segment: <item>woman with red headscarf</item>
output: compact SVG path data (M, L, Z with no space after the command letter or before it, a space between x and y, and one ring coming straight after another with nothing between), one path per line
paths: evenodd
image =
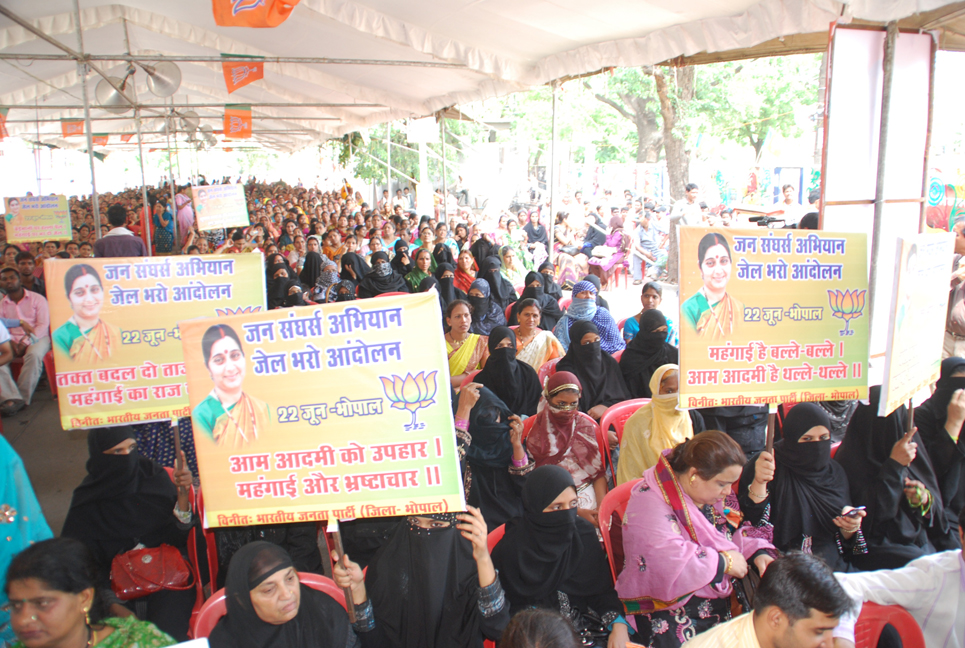
M582 387L578 378L571 372L559 371L548 378L544 388L540 411L535 416L535 421L524 443L520 435L513 434L511 438L514 448L513 464L518 468L528 465L530 469L546 465L557 465L567 470L573 477L579 500L579 515L598 526L597 509L607 491L604 462L596 438L596 427L593 419L579 411L579 404ZM520 472L529 472L523 467Z
M475 260L472 254L467 248L458 254L457 266L454 275L454 284L456 288L468 294L471 284L475 280L477 267Z

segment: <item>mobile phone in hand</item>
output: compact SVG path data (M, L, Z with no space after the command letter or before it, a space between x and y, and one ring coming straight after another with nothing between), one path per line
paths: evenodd
M847 517L853 518L858 517L858 513L866 510L866 506L859 506L844 514L842 516Z

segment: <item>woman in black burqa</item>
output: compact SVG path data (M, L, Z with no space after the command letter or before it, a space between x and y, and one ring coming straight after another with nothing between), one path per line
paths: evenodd
M597 327L592 321L582 320L577 322L570 328L571 343L566 354L557 364L557 371L568 371L577 376L583 388L580 396L579 410L599 420L610 406L631 398L621 372L619 363L607 353L602 351ZM584 343L584 339L590 333L597 341Z
M471 442L466 448L463 476L467 502L481 510L487 526L491 531L512 518L521 516L523 512L521 493L526 478L517 470L511 469L513 454L511 435L512 424L521 426L521 420L506 404L489 389L483 386L478 389L479 399L473 406L468 417L468 432Z
M226 615L220 619L208 639L212 648L312 648L319 646L338 648L354 648L363 644L358 635L367 636L371 631L356 633L343 606L329 595L301 584L290 557L283 549L271 543L258 541L244 546L231 559L225 586ZM371 610L359 607L356 611L359 626L371 627Z
M470 508L470 513L449 513L405 518L370 562L365 574L347 555L336 565L335 580L341 587L351 587L355 601L370 600L381 640L380 648L482 648L484 638L498 640L509 619L508 609L498 575L493 568L486 542L486 525L479 510Z
M639 332L628 344L619 361L620 368L631 397L636 398L650 398L652 395L649 383L654 372L660 367L666 364L678 364L678 350L667 342L667 319L659 310L653 309L644 312L641 316Z
M957 530L962 521L957 516L965 505L965 441L962 432L965 427L965 405L962 401L962 394L955 395L960 390L965 390L965 358L949 357L942 361L940 375L935 391L930 398L914 410L914 422L933 465L941 497L946 507L946 514L951 524L953 538L957 538ZM951 547L935 545L938 550L943 550Z
M542 391L537 373L531 366L516 359L516 337L513 331L505 326L497 326L491 330L488 338L489 360L474 380L490 389L508 408L514 414L525 416L532 416L536 414Z
M744 467L739 488L740 507L747 519L757 525L773 525L773 545L782 551L802 551L820 556L835 571L850 571L852 559L868 552L861 529L863 513L855 518L842 515L853 508L846 471L837 463L831 460L830 420L826 412L815 403L798 403L787 415L783 429L785 438L775 443L773 459L766 452ZM765 465L774 471L773 478L769 483L764 479ZM755 480L760 473L762 480Z
M853 501L867 507L863 526L869 552L864 556L855 556L852 561L857 568L865 570L899 568L919 557L957 545L957 533L952 527L948 508L943 500L931 459L919 432L906 437L907 408L903 405L886 417L878 417L881 386L872 386L869 391L869 404L858 404L849 424L844 439L834 458L846 471ZM911 505L919 497L914 487L920 483L921 494L928 493L925 507Z
M188 532L193 524L189 506L186 502L179 503L179 492L167 471L153 460L139 455L133 442L135 434L130 426L91 429L88 433L89 458L86 465L88 474L74 492L61 535L79 540L89 548L103 578L99 591L110 594L111 588L108 580L113 558L140 545L151 549L167 543L186 555ZM164 590L130 601L133 606L141 606L144 619L150 621L166 633L179 640L186 640L190 614L195 598L195 589L185 590ZM190 485L190 471L179 469L175 476ZM184 522L175 516L175 506L185 507ZM111 603L121 604L114 598Z
M573 479L568 471L556 465L543 465L530 473L523 488L524 515L506 523L505 535L493 550L493 562L499 572L512 613L531 607L541 607L560 611L586 639L593 634L610 634L611 644L616 632L616 645L624 646L628 637L627 626L621 615L622 605L615 591L607 559L593 525L577 515L577 497ZM606 639L598 636L593 638L606 645Z

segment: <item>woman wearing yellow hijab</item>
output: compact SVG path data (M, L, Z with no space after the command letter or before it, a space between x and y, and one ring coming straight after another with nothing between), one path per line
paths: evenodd
M641 477L646 470L657 464L661 453L689 439L704 429L703 420L697 411L678 410L678 397L679 367L675 364L666 364L659 367L652 375L649 385L653 395L651 402L642 407L627 420L624 429L620 450L617 473L617 485Z

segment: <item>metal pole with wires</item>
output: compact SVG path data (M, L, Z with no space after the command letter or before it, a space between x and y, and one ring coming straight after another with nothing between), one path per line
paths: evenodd
M85 131L91 178L91 203L97 240L102 237L99 201L96 186L95 160L93 148L93 139L90 112L89 94L87 85L88 75L88 67L86 63L78 62L78 73L81 78L83 107L84 111ZM83 55L84 47L79 0L74 0L74 17L76 21L76 28L79 52Z

